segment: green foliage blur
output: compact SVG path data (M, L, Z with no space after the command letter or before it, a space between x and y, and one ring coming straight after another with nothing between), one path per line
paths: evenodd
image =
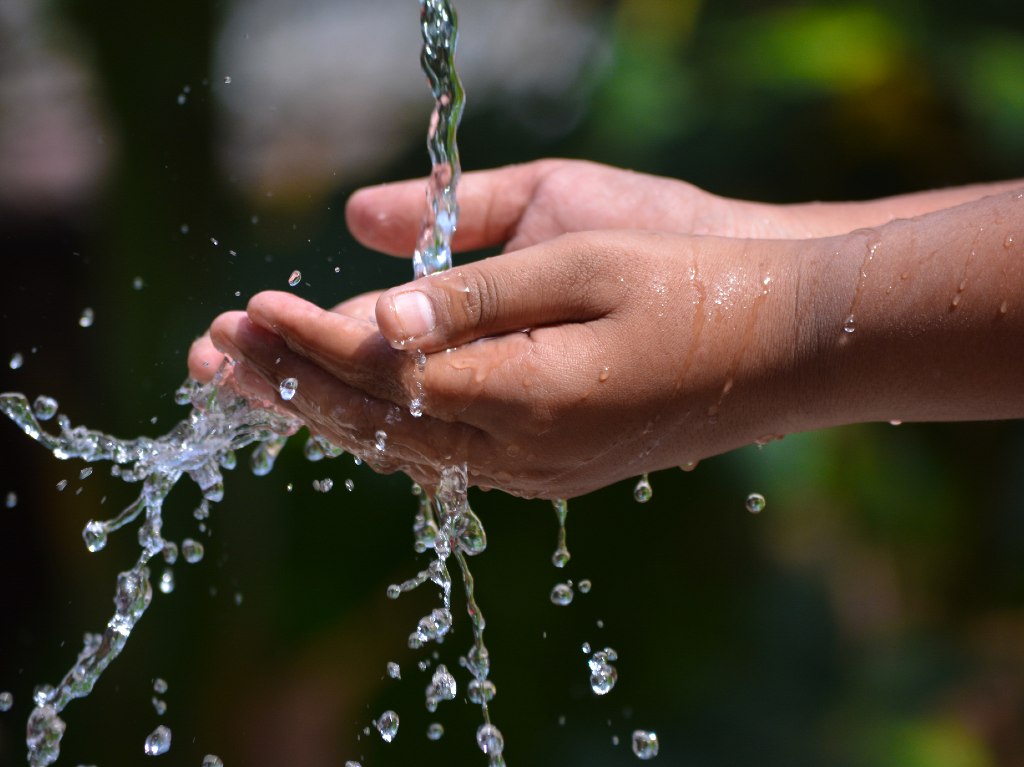
M656 764L839 767L981 767L1024 764L1024 431L1018 423L859 426L799 435L651 477L654 499L639 506L626 482L570 503L568 538L573 557L565 572L552 568L556 519L548 503L481 493L473 496L491 545L473 564L498 693L491 714L505 736L510 765L634 765L628 742L634 728L656 729L663 744ZM1007 0L846 2L762 0L577 2L606 42L568 101L470 105L459 136L466 170L557 155L584 158L685 179L718 194L772 201L867 198L938 186L1024 176L1024 5ZM432 716L423 709L421 659L446 663L466 688L458 662L471 640L461 601L455 631L435 658L404 646L417 618L436 603L433 591L386 601L385 586L411 576L428 561L412 552L410 528L416 503L405 477L380 477L346 457L311 465L295 438L270 476L254 479L243 467L228 475L226 499L213 510L203 563L176 566L176 591L157 596L131 642L89 699L69 706L63 764L141 764L143 739L158 723L172 727L175 743L160 765L194 765L216 752L229 767L418 764L485 764L473 740L480 712L460 697ZM215 315L302 270L301 295L323 304L410 278L408 263L363 251L344 230L342 204L355 185L425 174L422 135L409 136L379 177L351 180L346 187L272 200L247 193L218 169L210 51L224 8L203 2L105 7L62 0L61 16L87 41L119 147L103 197L83 213L25 216L0 210L2 357L24 353L23 369L0 368L0 389L54 395L72 421L125 436L162 433L185 414L169 397L184 375L188 345ZM88 555L79 537L86 520L111 516L135 495L101 468L81 481L79 463L58 463L9 425L0 424L0 498L16 492L17 505L0 509L5 546L0 557L0 689L14 692L15 708L0 715L0 765L23 763L23 729L34 684L56 681L73 661L83 631L98 631L109 616L115 574L135 559L135 536L124 530L102 554ZM618 650L620 682L604 699L590 693L582 642ZM194 488L180 487L167 515L170 538L196 535ZM565 608L549 603L550 587L565 578L593 580L593 590ZM399 737L389 746L363 730L388 707L403 717ZM156 676L169 681L164 717L150 705ZM748 515L743 500L755 490L768 498L764 513ZM442 721L447 735L435 744L424 736L429 722ZM95 326L80 329L75 321L86 305L96 310ZM330 476L335 490L317 494L311 481ZM403 666L400 683L384 672L392 659ZM174 100L186 82L192 85L187 109ZM419 78L416 51L409 51L409 78Z

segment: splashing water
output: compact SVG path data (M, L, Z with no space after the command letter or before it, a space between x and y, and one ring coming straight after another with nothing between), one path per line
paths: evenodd
M161 537L163 503L177 482L185 475L197 484L208 504L223 498L222 468L232 464L233 451L253 443L262 443L254 454L254 471L269 470L284 438L298 429L299 422L271 411L251 408L244 400L219 387L223 368L209 385L187 382L175 395L179 404L192 403L191 414L163 437L124 440L82 427L72 427L67 416L57 416L58 434L45 431L24 394L0 394L0 411L60 460L79 458L91 463L108 461L114 464L112 473L126 482L142 484L138 498L113 519L87 522L82 537L91 553L104 549L108 535L142 517L137 534L141 550L135 565L118 576L114 599L115 611L102 634L87 634L75 663L55 687L42 686L27 725L28 764L43 767L57 761L65 725L59 715L72 700L87 696L109 664L122 652L136 624L152 602L149 561L160 553L167 561L176 558L177 546Z

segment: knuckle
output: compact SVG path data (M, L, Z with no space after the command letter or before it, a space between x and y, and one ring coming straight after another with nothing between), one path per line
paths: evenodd
M464 290L458 295L461 297L460 308L465 325L470 329L486 328L493 324L499 313L501 287L499 279L489 270L477 268L464 270L461 275L464 282Z

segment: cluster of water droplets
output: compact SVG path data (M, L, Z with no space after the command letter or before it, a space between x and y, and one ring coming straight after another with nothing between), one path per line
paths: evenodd
M57 404L51 397L38 397L32 406L22 393L0 394L0 411L60 460L80 459L90 463L111 462L111 473L126 482L142 485L137 499L109 520L89 520L82 533L88 551L97 552L105 548L109 534L141 519L137 531L140 553L134 565L117 576L113 614L102 633L87 633L75 662L56 686L38 686L27 726L28 763L34 767L52 764L58 758L65 724L59 715L72 700L87 696L106 668L123 650L134 628L149 607L153 595L149 565L158 555L170 566L178 558L178 545L162 537L164 502L180 478L188 476L203 493L200 517L208 513L209 505L224 498L223 470L236 466L235 450L256 442L260 444L253 453L253 470L261 475L270 470L284 440L300 426L297 421L272 411L252 408L243 399L219 386L222 370L209 385L188 381L176 394L177 403L191 405L190 415L162 437L121 439L83 427L73 427L67 417L57 413ZM169 747L170 735L159 729L146 742L145 753L161 753ZM186 538L180 549L186 561L195 562L202 558L202 545ZM173 575L166 571L159 581L161 592L173 591ZM56 418L57 433L47 431L41 423Z

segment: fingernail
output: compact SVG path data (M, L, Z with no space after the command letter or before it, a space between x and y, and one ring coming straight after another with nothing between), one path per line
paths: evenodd
M402 334L400 341L409 341L425 335L435 329L435 319L432 304L424 293L417 291L405 291L392 296L390 300L392 309Z

